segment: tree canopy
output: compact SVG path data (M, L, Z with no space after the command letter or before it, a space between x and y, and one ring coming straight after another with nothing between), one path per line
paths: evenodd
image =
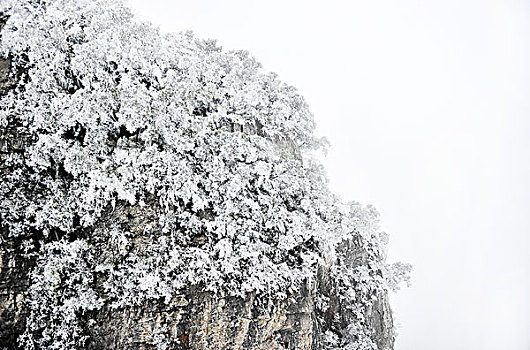
M40 1L2 0L0 10L8 19L1 33L0 55L10 58L19 84L0 98L0 127L24 134L30 142L25 151L8 153L2 160L8 171L0 184L0 220L6 236L21 241L28 258L36 261L27 302L31 311L20 343L27 349L71 349L81 346L86 338L78 315L105 306L119 308L162 297L169 301L176 292L192 285L211 292L239 296L254 292L264 298L281 299L315 279L319 266L329 266L351 308L360 310L350 326L351 334L330 334L330 348L374 349L362 312L377 293L395 287L408 267L404 265L388 266L384 261L386 235L379 230L377 212L373 207L343 202L329 191L322 166L311 155L325 145L314 133L315 124L304 98L243 51L224 52L215 42L195 38L191 33L162 35L149 24L134 21L131 12L116 0L56 0ZM346 241L354 242L364 254L362 263L353 268L344 262L350 257L339 247ZM124 213L130 222L108 219Z

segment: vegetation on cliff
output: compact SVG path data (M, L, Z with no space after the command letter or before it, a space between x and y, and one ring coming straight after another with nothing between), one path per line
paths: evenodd
M314 135L314 121L302 96L268 72L245 51L223 52L214 42L196 39L191 33L162 35L150 25L133 21L131 13L120 2L103 0L58 0L40 1L2 0L0 11L7 19L1 33L0 56L10 58L12 79L18 80L16 86L3 92L0 102L0 128L22 134L29 145L23 151L4 154L1 161L5 172L0 185L0 210L3 240L16 239L25 251L25 258L34 261L26 303L29 313L19 343L23 349L78 349L85 344L92 313L103 307L117 309L160 298L169 302L176 293L191 286L215 293L242 297L255 292L261 300L285 300L305 285L313 283L320 267L328 267L343 299L355 316L346 330L331 327L327 335L329 349L376 349L364 315L377 294L395 288L410 267L400 264L389 266L384 261L386 235L378 229L378 214L374 207L342 202L328 190L322 166L310 155L325 145ZM346 240L354 243L361 253L355 269L343 262L352 258L337 247ZM108 222L111 213L126 208L131 222ZM326 310L328 301L323 295L317 307ZM136 220L135 212L151 220Z

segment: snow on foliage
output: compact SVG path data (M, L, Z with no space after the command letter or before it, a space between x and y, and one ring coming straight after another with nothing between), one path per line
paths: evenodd
M244 51L224 52L213 42L196 39L191 33L162 35L150 25L133 21L130 11L119 2L107 0L55 0L41 1L1 0L0 11L9 17L1 33L0 55L11 58L13 65L25 71L18 86L0 99L0 128L20 130L33 142L23 153L9 153L3 161L10 170L0 185L1 222L11 238L23 239L28 258L37 260L27 301L30 311L25 332L19 342L27 349L76 349L87 339L83 328L91 321L79 316L102 307L120 308L164 297L168 302L178 291L191 285L216 293L243 296L250 292L280 300L316 278L317 266L329 266L341 290L341 296L358 317L351 319L350 334L330 334L329 348L376 349L362 313L377 293L393 288L405 277L408 265L387 266L384 262L385 236L378 231L378 215L374 208L352 203L345 205L329 192L321 165L302 155L323 148L323 142L314 136L314 121L303 98L292 87L282 83ZM105 219L127 209L154 219L150 222L127 225ZM355 242L365 254L363 263L354 268L344 262L351 257L337 247L347 241ZM155 336L158 348L164 348L159 336Z

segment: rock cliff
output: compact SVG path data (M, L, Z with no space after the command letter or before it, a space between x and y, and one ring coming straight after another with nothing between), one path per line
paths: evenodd
M115 2L67 1L27 2L7 1L2 5L0 67L0 229L0 349L393 349L393 324L387 294L397 274L384 260L385 235L378 230L376 210L353 203L344 204L328 191L320 166L306 154L322 146L313 135L313 121L305 103L292 88L282 84L244 52L224 53L211 42L195 39L190 33L163 37L149 26L134 22L127 10Z

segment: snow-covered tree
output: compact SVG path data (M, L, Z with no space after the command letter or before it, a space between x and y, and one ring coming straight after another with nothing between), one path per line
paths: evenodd
M0 215L5 234L22 242L28 258L36 261L26 302L30 311L20 343L25 349L76 349L83 346L90 320L79 316L105 306L119 308L162 297L168 301L181 290L192 285L205 291L243 297L250 292L280 301L316 278L319 267L328 267L334 276L344 304L353 310L347 331L331 330L329 348L376 349L363 314L376 295L394 287L410 268L406 265L387 266L384 261L385 235L379 232L376 209L353 203L345 204L329 192L322 166L307 155L323 148L323 141L315 136L313 118L304 99L292 88L264 69L245 51L224 52L212 41L199 40L190 33L162 35L149 24L135 22L130 12L117 0L55 0L39 1L1 0L0 11L8 19L1 33L0 56L11 58L13 76L21 82L0 99L0 129L15 129L30 142L24 152L11 152L1 159L7 172L0 184ZM348 241L363 253L360 263L347 262L350 257L339 247ZM130 222L112 221L118 212L130 217Z

